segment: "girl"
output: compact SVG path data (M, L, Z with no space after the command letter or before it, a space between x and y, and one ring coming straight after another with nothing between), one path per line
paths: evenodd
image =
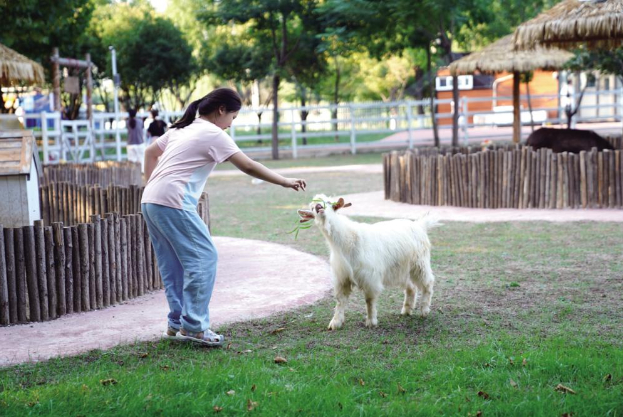
M137 111L133 109L128 110L129 118L127 122L128 135L127 144L127 156L129 161L134 162L140 162L142 173L144 170L144 154L145 148L143 136L143 121L136 118Z
M247 157L225 131L236 117L241 106L241 99L235 91L225 88L219 88L191 104L181 119L171 125L170 129L147 148L145 154L145 173L147 182L142 199L142 211L151 237L170 310L168 317L168 327L165 337L181 340L188 340L211 346L223 345L224 337L210 330L208 307L215 281L217 253L207 228L196 211L197 203L210 173L216 164L229 161L246 174L296 191L305 190L306 184L303 179L285 178Z

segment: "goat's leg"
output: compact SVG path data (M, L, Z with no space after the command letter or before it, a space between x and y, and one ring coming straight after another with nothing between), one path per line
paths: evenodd
M404 301L403 306L401 312L402 315L411 315L413 308L415 305L417 290L414 284L410 282L407 282L406 287L404 291L405 296L404 297Z
M366 327L374 327L378 325L377 314L376 302L378 298L378 294L366 294L366 298L367 316L365 323Z
M342 327L344 320L344 311L346 306L348 302L348 299L352 290L350 281L349 281L336 284L335 291L336 304L335 311L334 315L328 326L328 330L336 330Z
M421 292L420 307L420 317L426 317L430 312L431 301L433 294L433 290L435 279L429 264L425 266L422 269L422 274L420 280L416 281L418 288Z

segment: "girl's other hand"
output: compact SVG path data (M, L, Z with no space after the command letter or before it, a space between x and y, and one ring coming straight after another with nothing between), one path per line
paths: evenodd
M291 188L297 191L301 190L305 191L306 185L306 184L305 180L301 179L291 178L285 178L286 181L281 185L286 188Z

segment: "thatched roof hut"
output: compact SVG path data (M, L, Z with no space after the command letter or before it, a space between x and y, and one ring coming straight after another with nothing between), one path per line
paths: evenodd
M532 50L514 51L513 35L509 35L480 50L451 63L449 67L452 74L470 74L477 71L490 73L505 72L513 73L513 112L514 116L513 129L513 142L518 143L521 137L520 106L520 74L538 69L557 69L563 66L567 61L573 57L572 53L559 49L546 49L540 46Z
M514 48L513 35L509 35L480 50L464 57L450 64L449 68L452 74L470 74L477 71L490 73L505 72L526 72L538 69L552 70L560 68L573 57L573 54L567 51L555 48L548 49L538 46L534 49L530 50L516 51Z
M514 44L517 49L526 49L531 48L538 44L571 49L580 45L585 45L591 49L600 48L613 48L623 45L623 0L565 0L543 13L519 26L514 33Z
M1 44L0 45L0 85L10 85L19 82L23 82L29 84L44 84L44 71L41 65L33 61L11 49Z

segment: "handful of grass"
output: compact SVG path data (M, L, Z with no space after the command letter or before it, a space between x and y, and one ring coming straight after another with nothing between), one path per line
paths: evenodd
M299 235L300 230L310 229L313 225L313 223L306 223L308 222L300 219L298 220L297 221L296 226L294 229L286 233L290 234L294 233L294 235L295 241L298 237L298 233ZM320 199L314 199L313 198L312 203L321 203L326 210L326 204L328 203ZM328 204L334 204L332 203L328 202L330 203Z

